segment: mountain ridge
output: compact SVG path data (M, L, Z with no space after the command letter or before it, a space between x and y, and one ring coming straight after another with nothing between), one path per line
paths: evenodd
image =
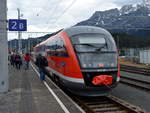
M104 11L97 11L88 19L84 21L80 22L76 24L77 26L84 25L95 26L104 28L108 30L113 33L119 32L128 33L136 36L143 37L149 37L150 35L150 31L146 31L149 30L150 30L150 0L145 0L140 4L135 4L137 5L131 4L122 6L121 10L116 8ZM141 31L141 33L138 32ZM146 32L143 32L144 31Z

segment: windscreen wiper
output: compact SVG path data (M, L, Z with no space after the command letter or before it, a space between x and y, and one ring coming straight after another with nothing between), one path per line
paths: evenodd
M95 46L91 44L75 44L78 45L86 45L92 47L94 47L96 51L99 51L107 45L105 44L104 44L99 47Z
M107 45L104 44L99 47L97 47L96 51L99 51Z
M82 45L86 45L91 47L98 48L98 47L91 44L80 44Z

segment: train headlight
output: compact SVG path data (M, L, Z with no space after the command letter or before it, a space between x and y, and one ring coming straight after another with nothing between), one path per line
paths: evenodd
M87 65L90 67L92 67L92 64Z
M82 64L82 65L84 68L91 67L92 67L92 64Z
M83 64L83 68L84 66L86 69L87 65L88 64Z
M113 63L111 63L111 67L114 67L116 65Z

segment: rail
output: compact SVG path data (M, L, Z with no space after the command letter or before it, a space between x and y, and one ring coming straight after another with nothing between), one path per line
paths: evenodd
M90 113L146 113L145 111L138 107L132 105L118 98L113 96L97 97L77 97L71 96L72 99L79 104L82 108L83 110L84 108L85 112Z
M134 78L122 76L120 77L122 78L120 82L124 84L126 84L133 87L144 90L150 92L150 82L145 81L136 79Z
M121 71L131 72L134 73L146 75L150 76L150 69L148 68L135 67L133 66L121 65Z

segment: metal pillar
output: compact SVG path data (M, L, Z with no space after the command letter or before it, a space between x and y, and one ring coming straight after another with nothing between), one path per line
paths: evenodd
M1 7L0 14L0 93L5 92L9 91L8 90L9 83L8 80L9 76L8 75L8 48L7 33L7 20L6 22L7 16L7 0L0 0L0 9Z
M27 48L28 51L27 52L31 51L30 50L30 39L28 37L28 50Z
M18 31L18 52L21 53L22 53L22 49L21 51L22 47L21 36L21 32L19 31ZM17 8L18 14L18 18L19 20L21 16L20 15L20 10L21 9Z

